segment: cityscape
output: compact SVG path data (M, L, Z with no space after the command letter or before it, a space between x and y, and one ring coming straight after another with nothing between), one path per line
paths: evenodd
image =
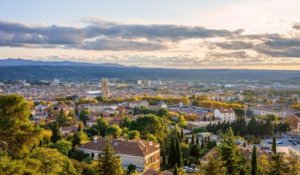
M183 2L179 0L153 1L142 0L124 1L49 1L39 2L32 0L3 0L0 4L0 52L0 175L183 175L300 175L300 23L299 1L293 0L286 2L275 0L224 0L208 1L204 0Z

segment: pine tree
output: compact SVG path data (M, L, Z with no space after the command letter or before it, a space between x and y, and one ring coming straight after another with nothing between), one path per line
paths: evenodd
M231 128L229 128L227 132L223 135L222 141L219 147L218 148L218 152L220 153L222 161L223 161L228 173L230 174L234 174L238 173L240 165L241 159L241 155L239 151L235 142L235 138L233 132Z
M173 169L173 175L179 175L177 164L176 163Z
M251 159L251 175L256 175L257 173L257 151L256 146L254 146Z
M122 168L122 163L120 157L115 154L111 145L107 139L104 147L103 152L100 156L99 155L97 174L100 175L123 175L125 174L123 169Z
M272 151L275 155L277 153L276 144L276 139L277 138L273 137L272 146Z
M208 159L208 163L203 166L202 167L204 175L224 175L226 171L226 169L223 165L223 162L221 160L210 157Z

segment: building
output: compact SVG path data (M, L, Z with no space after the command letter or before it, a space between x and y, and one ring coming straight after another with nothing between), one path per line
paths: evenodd
M87 104L83 105L83 109L84 108L90 111L90 112L94 112L98 113L101 112L108 111L108 110L117 112L119 112L115 110L119 107L117 105L111 104L106 104L98 103L96 104Z
M137 171L143 172L149 169L153 169L158 171L160 168L160 147L159 143L143 140L132 140L120 139L116 139L111 141L114 150L121 159L123 168L127 168L131 164L135 165ZM80 146L79 149L88 154L94 159L98 159L99 153L100 155L105 145L105 138L97 139L93 141L87 143Z
M215 118L220 120L223 121L227 121L231 122L235 120L235 113L233 109L229 108L228 109L226 108L222 108L214 110L214 114Z
M103 98L109 98L110 97L109 88L109 80L107 78L103 78L102 81L101 87L102 95Z
M144 107L149 108L149 102L145 100L141 100L143 101L133 102L128 102L128 107L132 109L135 108L139 108L143 106Z
M253 113L255 115L261 116L270 115L274 115L278 117L285 118L291 115L293 115L298 112L298 111L291 109L285 108L285 107L270 105L261 104L254 107L251 107L250 109Z

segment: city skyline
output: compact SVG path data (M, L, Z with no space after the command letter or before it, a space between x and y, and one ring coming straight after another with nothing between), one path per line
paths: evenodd
M223 68L230 69L265 69L300 70L300 13L298 9L300 2L296 0L285 2L277 0L218 0L213 2L192 0L184 2L178 0L170 1L132 1L128 2L120 1L79 1L75 2L67 0L62 2L52 1L37 2L32 0L25 1L5 0L0 2L1 9L0 14L0 59L13 58L19 58L46 61L67 61L99 63L115 63L130 66L193 69Z

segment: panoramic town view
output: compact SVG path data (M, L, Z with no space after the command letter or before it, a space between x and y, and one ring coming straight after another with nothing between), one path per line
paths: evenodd
M300 0L261 0L114 0L110 1L96 0L83 1L65 0L0 0L0 175L264 175L300 175Z

